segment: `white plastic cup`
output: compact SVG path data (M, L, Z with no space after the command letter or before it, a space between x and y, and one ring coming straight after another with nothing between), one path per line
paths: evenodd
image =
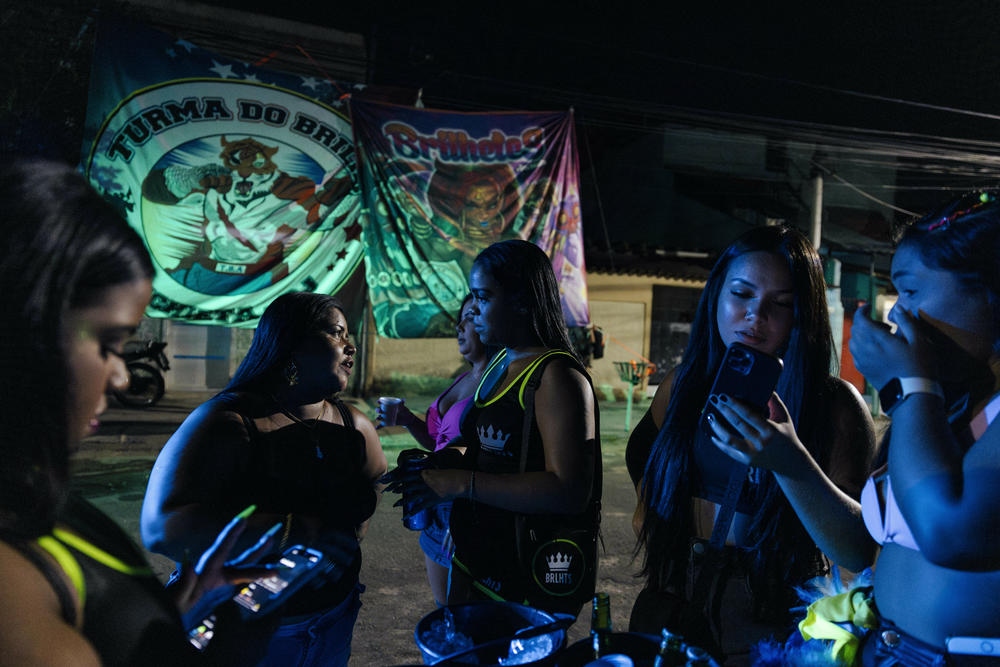
M379 398L379 403L383 419L384 426L391 426L396 425L398 415L399 407L405 401L401 398L389 396L383 396Z

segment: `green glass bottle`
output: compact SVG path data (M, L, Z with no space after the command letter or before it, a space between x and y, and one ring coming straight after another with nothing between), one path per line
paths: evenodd
M609 594L601 592L595 595L593 599L591 626L591 632L593 655L596 660L606 653L610 646L612 630Z
M683 638L679 635L674 634L664 627L661 632L661 641L659 651L653 663L654 667L679 667L685 665L687 658L685 651L685 644Z

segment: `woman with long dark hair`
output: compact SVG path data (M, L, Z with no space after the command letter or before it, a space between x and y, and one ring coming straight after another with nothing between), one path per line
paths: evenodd
M438 468L401 476L392 489L402 486L413 500L412 513L446 500L454 500L450 524L455 546L449 589L449 603L486 599L526 602L544 609L577 613L583 600L592 596L601 485L600 451L596 401L587 375L573 354L561 310L558 287L549 259L539 247L522 240L495 243L478 254L470 274L470 288L474 297L473 326L483 343L503 347L485 372L461 426L461 444L466 447L463 457L443 457ZM555 562L563 578L546 580L535 568L544 568ZM561 530L568 536L560 552L545 540ZM532 398L528 386L538 386Z
M0 301L6 320L0 343L0 370L5 381L0 392L0 579L0 662L16 665L162 665L243 664L249 656L221 650L238 626L218 624L218 641L201 655L187 641L179 612L189 609L207 589L263 575L260 569L238 573L222 563L247 526L246 518L231 520L245 505L221 520L196 555L207 549L196 567L184 566L177 582L165 592L138 547L110 518L70 489L70 455L83 437L94 434L107 403L105 392L126 386L128 375L121 353L150 300L153 267L141 239L71 167L40 160L20 160L0 170L0 225L6 240L0 247ZM252 644L246 634L236 634L238 644ZM259 552L269 548L267 538L254 545Z
M151 474L142 510L142 536L149 549L180 561L185 551L201 547L232 507L254 504L259 507L250 524L282 521L284 528L278 549L297 544L318 548L341 565L321 586L303 589L282 607L282 622L271 643L264 665L300 664L347 665L353 627L360 606L358 577L361 561L359 541L376 506L375 481L386 471L386 461L372 422L360 411L334 397L346 388L356 357L343 307L331 296L309 293L289 293L276 298L263 313L246 356L225 390L196 409L161 450Z
M649 410L630 437L626 458L640 500L634 522L640 542L646 586L635 603L630 628L656 634L663 626L707 645L730 654L745 653L756 640L771 633L783 633L795 600L794 587L826 569L821 551L852 529L850 521L826 525L814 542L800 520L813 505L859 497L875 443L871 418L857 391L831 374L832 342L820 259L803 234L785 227L759 227L744 234L725 250L708 277L692 326L690 341L680 365L660 385ZM730 424L716 423L714 439L698 425L726 348L736 342L783 359L784 367L769 406L770 417L784 444L772 468L754 459L735 503L735 513L723 553L704 560L717 512L723 504L734 463L712 440L728 445L738 439ZM726 585L736 573L747 574L749 595ZM729 397L712 397L714 403L738 403Z

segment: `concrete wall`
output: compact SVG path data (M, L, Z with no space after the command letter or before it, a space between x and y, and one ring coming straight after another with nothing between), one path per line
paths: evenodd
M605 336L605 357L593 361L591 373L601 398L624 400L627 384L621 380L613 362L639 360L649 356L653 285L669 285L701 290L701 283L643 276L625 276L590 272L587 277L592 322L603 329ZM165 320L146 319L140 328L139 338L167 340L166 352L172 368L165 375L168 390L215 390L224 386L245 354L254 330L191 325ZM407 390L425 393L442 391L457 375L468 367L458 353L456 339L393 339L376 336L368 354L373 356L372 394L395 394ZM643 391L646 385L644 381L637 389Z
M604 358L594 361L591 371L595 385L609 398L624 400L627 384L621 379L614 365L614 361L641 361L643 357L650 358L650 333L652 326L652 302L654 285L681 287L700 291L703 286L702 282L643 276L617 275L591 272L588 276L588 289L593 323L604 331L606 342ZM638 386L638 391L645 391L648 385L644 382Z

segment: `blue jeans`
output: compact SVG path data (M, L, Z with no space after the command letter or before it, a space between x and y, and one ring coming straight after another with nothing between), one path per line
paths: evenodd
M364 591L364 586L359 583L343 602L328 610L298 622L282 624L274 634L268 646L267 654L257 667L306 667L317 666L346 667L350 656L353 628L361 606L360 593Z

